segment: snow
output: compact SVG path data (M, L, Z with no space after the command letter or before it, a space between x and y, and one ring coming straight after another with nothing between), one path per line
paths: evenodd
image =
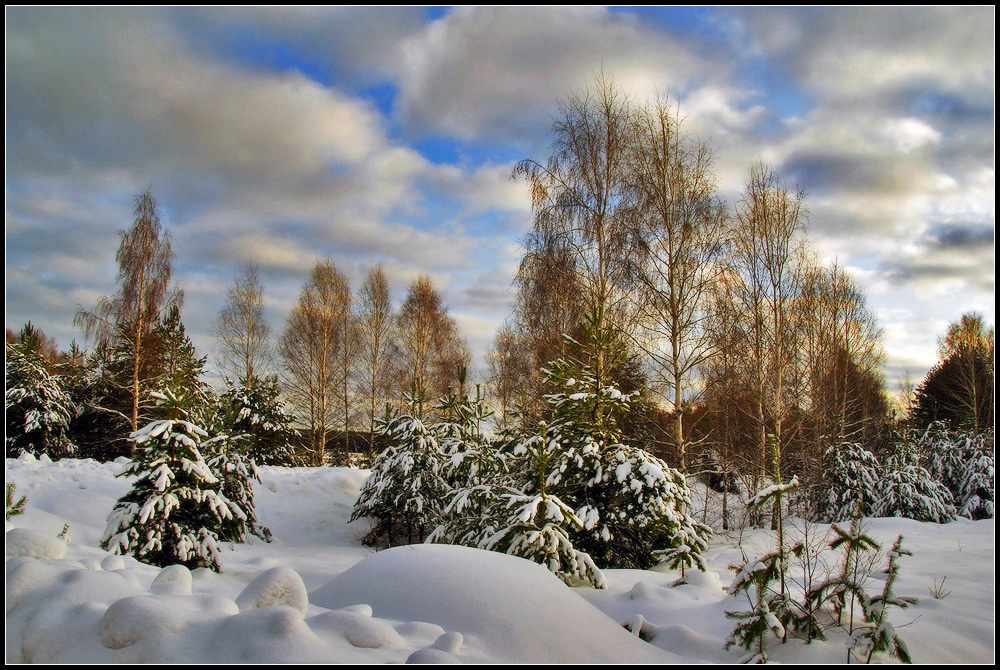
M294 570L284 567L276 567L262 573L251 582L235 600L241 612L269 607L282 606L289 606L305 616L308 610L309 598L304 584L301 577Z
M67 544L57 537L52 537L41 534L26 528L14 528L5 533L6 556L26 556L41 559L62 559L66 554Z
M114 478L122 463L24 458L6 460L6 476L27 499L24 513L6 523L6 661L61 663L401 663L405 662L734 663L748 652L722 648L734 625L724 612L746 609L746 600L726 592L736 575L727 567L774 549L772 533L758 528L717 535L705 555L709 572L686 571L686 583L677 584L679 572L660 567L649 570L603 570L609 588L567 587L543 566L505 554L447 545L413 545L375 552L358 541L371 527L365 520L346 523L367 471L342 468L261 467L262 483L254 485L259 520L273 531L273 541L219 546L224 573L172 566L161 569L99 550L99 541L115 501L131 488L131 478ZM903 611L893 606L884 625L894 627L917 663L993 663L995 659L995 521L961 519L942 525L899 518L870 519L868 531L886 550L900 533L914 556L902 556L894 594L921 600ZM831 629L827 641L770 640L768 658L783 663L845 663L848 633ZM62 546L40 559L20 547ZM948 595L938 600L929 592L946 577ZM691 497L701 506L707 492L699 487ZM790 519L785 532L793 535L801 522ZM69 543L56 538L69 523Z

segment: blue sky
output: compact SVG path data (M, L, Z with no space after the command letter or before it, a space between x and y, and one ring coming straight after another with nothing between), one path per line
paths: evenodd
M116 232L130 225L131 196L150 185L158 198L177 253L175 280L185 291L184 321L203 354L213 354L211 330L228 284L246 262L260 264L272 329L278 333L314 261L330 256L358 287L373 262L384 263L398 300L420 272L432 276L480 362L512 302L510 286L531 216L525 185L509 179L516 160L546 160L557 103L602 69L638 99L667 91L679 104L689 130L713 145L720 189L733 203L750 164L762 158L806 190L812 239L823 258L847 268L865 288L884 329L889 389L906 370L917 381L935 361L935 338L965 311L976 310L995 320L994 8L421 8L18 8L6 9L6 325L15 330L30 319L65 346L82 335L71 327L75 311L114 291Z

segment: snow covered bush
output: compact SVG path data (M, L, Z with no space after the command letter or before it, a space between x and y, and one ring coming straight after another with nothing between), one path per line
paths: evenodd
M63 378L50 372L44 359L34 351L16 344L7 344L5 351L5 448L8 455L14 456L23 451L35 455L46 454L55 458L72 456L77 450L68 437L70 423L78 409L64 386Z
M140 561L163 567L178 563L190 568L207 567L221 572L219 553L219 531L235 516L229 503L217 492L221 483L201 455L200 446L208 435L206 431L187 420L172 418L152 422L129 436L136 445L135 457L117 476L137 476L132 489L118 501L108 517L108 524L101 541L101 547L115 554L130 554ZM163 409L175 417L183 413L183 402L168 392L156 395Z
M727 651L737 644L747 650L747 654L742 657L739 662L754 664L768 662L768 641L771 633L778 637L785 636L785 628L780 619L782 604L773 587L773 583L780 575L780 554L772 553L758 559L750 560L740 566L733 566L738 574L727 590L731 594L745 593L751 607L749 611L726 611L726 617L738 622L724 644ZM774 604L779 604L779 611L774 611Z

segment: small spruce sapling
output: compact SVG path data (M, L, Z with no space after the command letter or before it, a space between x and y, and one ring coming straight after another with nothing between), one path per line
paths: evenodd
M843 612L848 609L849 617L847 627L849 633L854 634L854 610L857 594L863 587L863 581L869 572L872 562L864 556L869 552L877 552L880 548L879 543L866 533L862 521L862 506L860 502L856 505L854 516L849 530L845 530L836 525L831 526L831 531L836 535L829 545L832 550L844 550L839 574L831 576L805 595L810 608L817 609L828 603L832 605L838 624L843 625Z
M886 576L881 593L871 597L860 583L856 593L862 608L865 624L858 627L852 632L849 644L849 649L870 664L874 654L887 652L904 663L913 663L906 645L896 632L894 627L888 620L888 609L893 606L905 608L919 601L915 598L894 595L893 587L899 572L898 559L902 556L912 556L912 552L902 548L903 535L900 535L887 553L888 565L885 572Z
M804 594L810 593L824 575L828 574L830 569L822 556L829 543L829 532L819 532L818 527L809 521L802 519L799 539L791 548L791 553L795 558L801 580L796 583L799 591ZM821 619L822 603L805 597L801 603L793 598L790 602L793 608L791 620L792 629L800 635L804 635L807 644L811 644L813 639L825 639L825 633Z
M785 628L771 606L773 595L772 583L778 578L780 573L778 552L773 552L755 561L745 561L742 566L732 566L738 572L735 579L728 589L729 594L745 593L751 607L750 611L726 611L726 618L738 621L724 646L727 651L737 644L749 652L740 659L740 663L758 664L767 662L767 647L769 633L781 637L785 635Z
M7 482L5 485L5 520L9 521L12 517L23 514L26 501L26 497L22 496L15 501L14 497L16 494L16 484L13 482Z
M771 435L767 437L771 448L772 460L772 478L775 483L758 492L748 504L750 508L761 507L770 501L773 505L773 517L775 524L777 543L777 551L767 557L774 556L775 566L775 576L779 584L779 592L770 598L770 607L782 624L782 642L786 641L786 629L791 617L791 600L788 589L787 580L789 551L786 546L784 527L784 516L782 502L784 495L796 492L800 486L796 476L787 484L783 483L780 467L780 450L776 436Z

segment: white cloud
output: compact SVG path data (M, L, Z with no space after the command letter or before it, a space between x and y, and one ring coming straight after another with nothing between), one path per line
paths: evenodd
M592 7L472 7L456 9L406 40L403 46L405 60L398 77L400 92L397 110L405 123L420 132L434 132L465 139L519 139L538 134L539 127L547 128L546 117L567 91L578 90L601 68L639 95L669 86L684 87L705 68L699 59L664 34L647 30L628 17Z

